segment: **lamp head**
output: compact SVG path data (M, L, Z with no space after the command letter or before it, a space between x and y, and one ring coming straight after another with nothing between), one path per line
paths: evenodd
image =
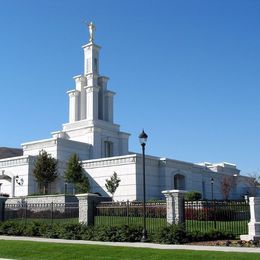
M139 136L139 140L141 145L144 146L146 145L147 140L148 136L144 131L143 129L141 133Z

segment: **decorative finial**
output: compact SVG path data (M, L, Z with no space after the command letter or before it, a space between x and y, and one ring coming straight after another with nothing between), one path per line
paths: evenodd
M92 43L94 42L94 38L95 24L94 26L93 22L91 22L88 24L90 39L89 37L89 42Z

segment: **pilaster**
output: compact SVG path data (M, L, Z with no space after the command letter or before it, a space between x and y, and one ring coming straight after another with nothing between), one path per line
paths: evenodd
M86 101L86 91L84 87L87 85L87 78L85 76L79 75L74 77L76 88L76 90L80 91L79 102L79 120L82 120L86 119L86 112L87 108Z
M109 196L108 198L102 197L98 196L100 195L90 193L87 193L83 194L79 194L75 196L78 198L79 204L79 222L88 225L92 225L94 224L94 220L96 208L97 204L101 201L111 201L111 199Z
M247 240L245 241L254 240L260 240L260 197L251 197L249 198L250 212L250 221L248 224L248 235L241 235L240 238L242 240Z
M114 92L110 91L106 91L107 103L107 121L113 123L113 98L115 94Z
M181 224L185 223L185 213L184 194L187 192L183 190L165 190L167 191L162 191L166 198L167 216L167 223L170 224Z
M69 96L69 122L71 123L79 120L79 106L78 102L80 93L78 90L72 90L67 92Z
M99 88L96 86L87 86L85 87L86 91L86 95L87 111L86 119L89 120L97 120L98 118L98 94Z

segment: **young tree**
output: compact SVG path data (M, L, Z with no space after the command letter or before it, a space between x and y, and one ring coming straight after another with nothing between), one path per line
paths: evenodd
M114 172L110 179L106 179L106 183L105 186L109 193L111 193L112 197L112 201L113 200L114 194L119 185L120 181L121 183L120 177L119 179L116 172Z
M233 176L223 176L221 179L221 192L223 196L224 201L225 200L228 200L228 198L233 187L235 182L234 182L235 180Z
M82 175L82 176L79 182L75 183L76 188L76 192L79 193L86 193L90 191L90 186L88 177L83 174Z
M247 179L247 183L249 187L248 188L248 192L247 192L249 196L256 196L257 190L260 186L260 174L259 170L251 173L246 174L251 178Z
M67 169L66 169L64 178L68 183L72 183L76 189L76 193L84 193L89 192L90 187L88 178L84 175L81 161L79 161L77 154L73 154L69 160L67 164Z
M47 194L48 192L48 185L56 179L58 175L57 166L57 160L50 155L45 151L41 150L34 164L34 167L33 174L36 179L37 182L40 187L43 187L43 194Z

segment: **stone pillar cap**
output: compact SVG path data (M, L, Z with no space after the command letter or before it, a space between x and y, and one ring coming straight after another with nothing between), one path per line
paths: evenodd
M172 190L168 190L162 191L163 194L167 194L178 193L186 193L189 191L183 190L174 189Z

